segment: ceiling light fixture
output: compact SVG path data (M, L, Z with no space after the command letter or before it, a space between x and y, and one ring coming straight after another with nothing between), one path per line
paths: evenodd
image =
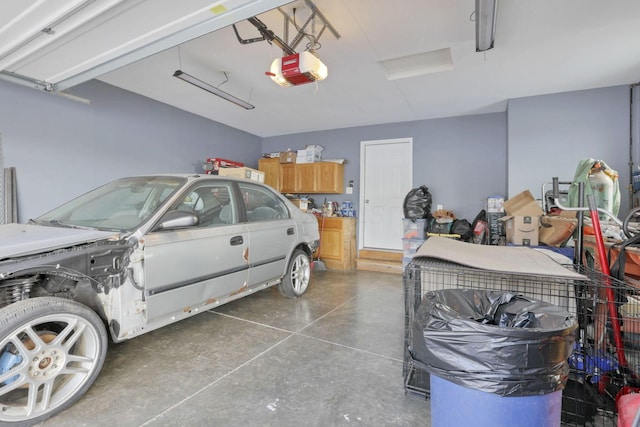
M173 75L173 76L213 94L222 98L236 105L248 110L256 108L255 106L222 90L193 76L190 75L180 70L176 70Z
M325 64L321 62L319 58L312 53L307 51L298 53L280 58L276 58L271 65L270 71L265 73L277 84L284 87L298 85L320 80L324 80L328 75L328 70Z
M476 37L476 52L481 52L494 48L495 31L497 12L497 6L498 0L475 0L475 15Z

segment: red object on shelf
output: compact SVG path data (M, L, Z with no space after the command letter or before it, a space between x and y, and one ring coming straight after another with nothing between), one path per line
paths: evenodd
M207 174L212 174L217 175L220 168L225 168L232 167L234 168L239 167L243 167L245 163L219 158L207 158L205 165L205 170Z

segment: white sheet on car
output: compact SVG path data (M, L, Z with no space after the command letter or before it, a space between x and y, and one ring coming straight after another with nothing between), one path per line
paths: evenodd
M520 274L540 275L581 280L588 280L587 277L561 265L552 258L544 253L527 247L517 246L505 246L483 245L474 244L443 237L434 236L428 238L423 245L419 248L414 257L430 257L444 260L479 269Z
M111 238L118 238L119 234L112 231L105 231L43 226L27 224L13 224L0 225L0 260L11 257L33 254L83 243L96 241Z

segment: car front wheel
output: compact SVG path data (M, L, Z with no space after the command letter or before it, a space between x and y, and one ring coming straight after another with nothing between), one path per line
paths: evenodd
M94 382L103 365L107 348L107 333L100 317L87 307L74 301L48 297L19 301L0 310L0 425L30 425L35 424L69 407L83 395Z
M297 248L293 253L286 273L282 281L279 286L279 289L282 295L289 298L295 298L304 294L309 286L311 270L309 256L303 251Z

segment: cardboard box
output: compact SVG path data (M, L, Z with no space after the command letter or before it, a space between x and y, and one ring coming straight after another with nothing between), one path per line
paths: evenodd
M280 163L296 163L297 152L288 151L286 152L280 152L280 157L279 155Z
M290 199L291 202L297 207L304 212L307 212L309 203L309 200L305 199Z
M507 215L500 219L504 222L506 238L507 242L517 245L533 246L537 246L539 242L539 234L540 218L544 213L530 192L526 190L504 202L503 207Z
M504 217L506 238L507 242L517 245L530 246L537 246L539 242L538 240L539 234L539 223L540 217L536 216L511 216L509 217Z
M544 213L533 196L527 189L517 195L503 202L503 206L504 210L508 216L542 216Z
M237 168L220 168L217 175L224 176L240 178L243 178L264 183L264 172L254 169L246 167L241 167Z
M541 217L539 235L539 242L549 246L559 247L567 241L571 237L577 226L578 219L564 216L555 216L545 215Z
M206 174L212 174L217 175L219 169L226 168L230 168L243 167L245 163L219 158L207 158L204 167Z

